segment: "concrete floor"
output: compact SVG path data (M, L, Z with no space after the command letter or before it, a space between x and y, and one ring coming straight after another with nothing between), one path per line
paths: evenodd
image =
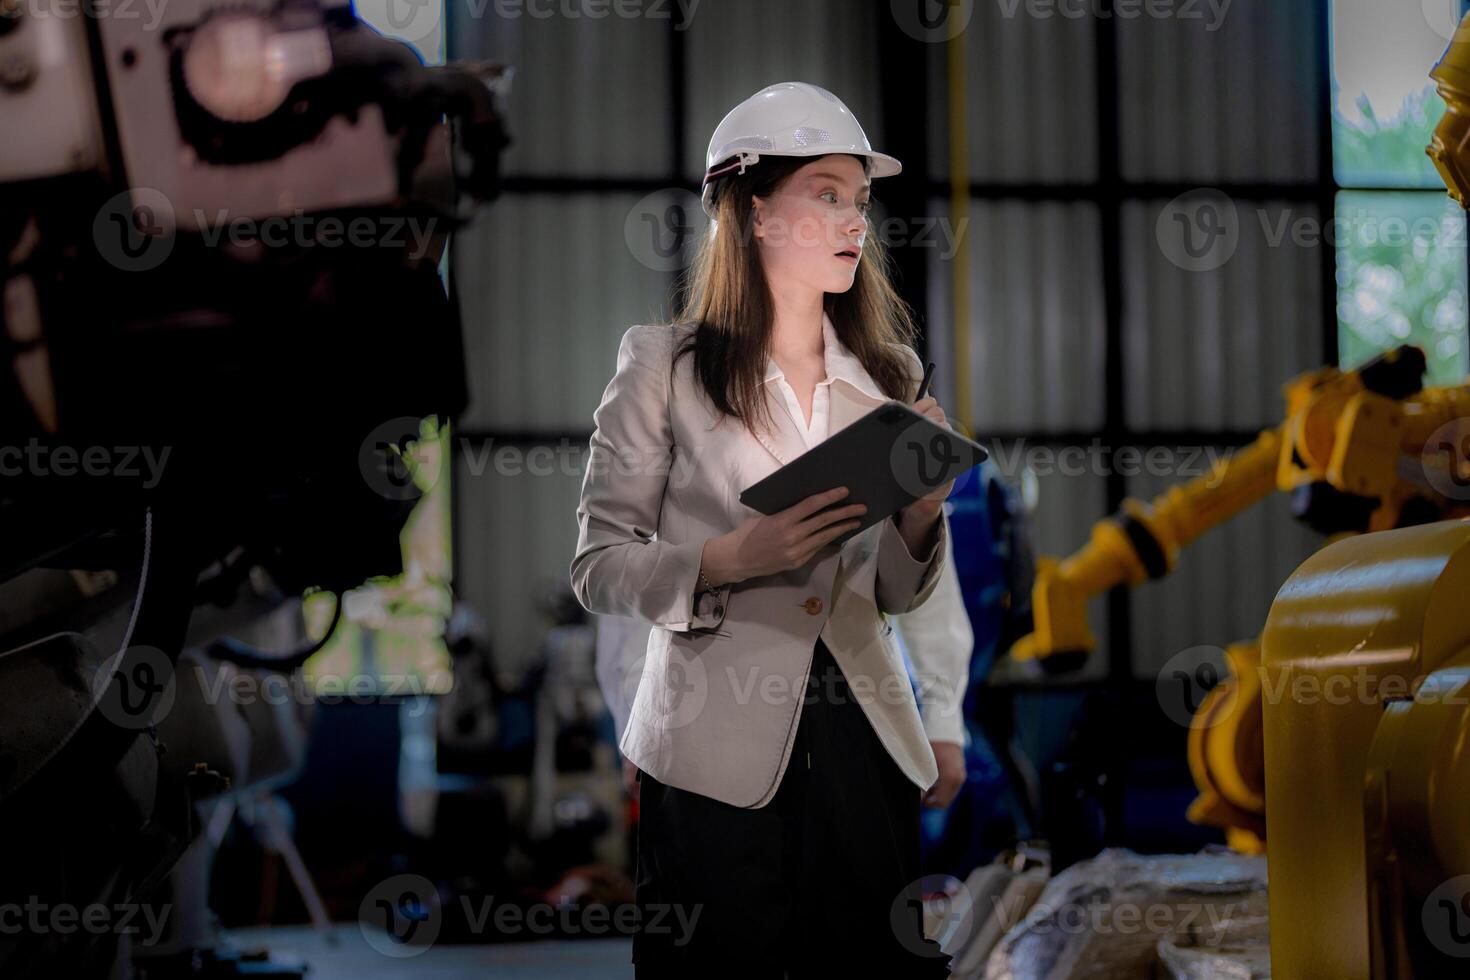
M626 937L473 945L437 944L409 957L388 956L369 944L355 922L334 926L335 946L308 927L254 928L228 931L227 938L242 948L266 947L276 957L301 959L310 965L309 980L375 980L380 977L420 980L457 980L464 977L479 980L623 980L632 978L631 939Z

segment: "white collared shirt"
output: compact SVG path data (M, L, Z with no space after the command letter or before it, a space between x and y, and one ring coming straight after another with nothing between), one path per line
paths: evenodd
M782 393L787 410L808 448L826 439L829 433L829 387L834 378L834 366L840 347L835 331L829 316L824 313L822 330L824 341L824 357L826 376L816 384L813 395L811 422L807 424L797 396L780 368L772 358L768 363L766 380L778 385Z
M907 615L894 617L900 636L900 649L908 658L911 671L923 679L919 708L922 724L929 740L964 744L967 739L963 707L974 635L964 604L953 556L953 540L947 536L946 558L936 586L928 602ZM643 657L648 653L651 623L626 616L601 615L597 617L597 679L614 719L621 743L642 676ZM829 386L838 377L874 398L885 398L854 356L839 340L829 316L824 313L823 324L825 377L814 390L811 425L806 425L796 395L774 359L768 359L764 382L780 382L781 400L809 449L829 436Z

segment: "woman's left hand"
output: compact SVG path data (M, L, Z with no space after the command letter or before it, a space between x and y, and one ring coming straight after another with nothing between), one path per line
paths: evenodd
M923 805L930 808L943 809L949 806L966 780L966 768L962 746L953 742L931 741L938 768L938 779L923 795Z

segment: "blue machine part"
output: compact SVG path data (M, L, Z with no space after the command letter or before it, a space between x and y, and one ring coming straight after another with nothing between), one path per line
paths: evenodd
M1024 517L1018 494L1004 483L992 459L986 461L957 483L948 501L955 567L974 636L964 713L968 739L965 749L967 780L953 804L944 810L922 810L922 857L925 873L945 873L961 876L980 864L989 862L1000 848L981 840L981 830L988 825L1007 822L1015 829L1005 836L1015 839L1031 836L1001 761L977 721L979 695L1003 641L1007 642L1019 609L1029 603L1029 574L1033 558L1024 532Z

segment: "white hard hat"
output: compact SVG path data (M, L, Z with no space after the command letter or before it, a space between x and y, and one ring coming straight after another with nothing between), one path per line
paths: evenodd
M863 156L869 159L869 176L875 178L897 175L903 167L896 158L874 151L857 119L835 94L817 85L800 82L783 82L766 87L731 110L717 127L709 144L702 196L704 211L712 218L716 217L713 201L717 180L729 172L742 172L765 156L820 156L837 153Z

